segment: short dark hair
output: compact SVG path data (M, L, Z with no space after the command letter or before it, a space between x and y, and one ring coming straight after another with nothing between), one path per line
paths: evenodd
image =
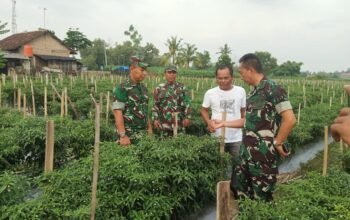
M250 53L246 54L239 59L239 63L241 63L244 67L249 68L253 68L256 72L261 73L263 73L263 70L261 62L258 57L254 54L253 53Z
M216 67L215 76L217 76L218 70L222 70L227 68L228 69L231 76L233 77L233 67L230 65L222 64L220 64Z

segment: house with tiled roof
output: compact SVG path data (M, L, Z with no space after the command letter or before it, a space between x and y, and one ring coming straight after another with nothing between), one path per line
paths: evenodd
M14 34L1 40L0 41L0 49L5 52L3 57L8 60L7 68L18 68L18 65L23 65L24 60L30 60L30 72L39 72L45 69L61 70L63 72L67 73L78 72L81 63L75 58L70 55L75 54L75 51L65 45L63 41L56 37L54 33L48 30L41 29L37 31L25 32ZM29 69L25 67L24 69Z

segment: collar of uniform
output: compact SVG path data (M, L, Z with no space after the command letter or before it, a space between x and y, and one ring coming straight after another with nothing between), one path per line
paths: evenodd
M169 86L173 86L177 85L178 82L176 81L173 83L166 82L166 85Z
M128 78L126 82L127 83L132 86L137 86L141 85L141 81L140 83L135 83L130 79L132 78Z
M264 88L267 81L268 80L266 76L264 76L261 80L257 86L255 86L255 90L260 90L258 89Z

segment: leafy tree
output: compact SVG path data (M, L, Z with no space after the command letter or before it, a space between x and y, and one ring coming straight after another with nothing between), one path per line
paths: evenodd
M124 31L124 33L125 35L130 37L130 41L132 42L132 46L135 50L135 54L140 55L140 45L143 38L142 37L138 32L133 25L130 25L128 30Z
M177 36L171 36L167 41L165 44L168 48L169 52L168 51L168 55L171 59L171 64L176 64L177 62L177 56L179 52L180 51L182 46L181 44L182 38L179 38L178 40Z
M110 55L108 56L111 58L110 61L111 64L122 65L127 65L128 63L129 57L132 57L130 56L135 55L134 49L131 41L126 41L121 44L116 43L115 46L115 47L110 48L108 51Z
M263 51L256 51L255 54L259 59L261 62L263 68L263 72L268 75L271 74L274 69L278 66L277 61L277 59L273 57L272 56L269 52Z
M100 39L96 39L92 42L92 46L81 50L82 63L90 69L96 70L101 68L105 63L105 56L104 52L106 43L104 40Z
M154 65L159 65L159 51L152 43L148 43L143 47L141 47L141 56L143 57L143 61L153 66Z
M181 48L179 55L179 59L180 63L186 68L189 68L191 61L192 63L195 59L195 54L197 50L196 46L193 44L185 43L185 47Z
M9 23L5 22L7 23L1 23L1 20L0 23L0 35L4 34L10 31L7 29L5 29L7 24ZM0 50L0 68L1 68L5 67L6 59L4 59L4 56L1 52L1 47Z
M220 56L226 55L230 55L232 51L228 46L229 45L225 44L224 47L220 47L219 50L218 54L220 54Z
M287 62L283 63L273 70L272 72L274 76L297 76L301 74L300 70L303 63L301 62L289 61L285 61Z
M218 54L220 54L220 55L216 64L216 66L223 65L233 66L234 65L234 61L233 63L230 57L230 55L232 51L228 46L229 45L225 44L224 47L220 47L219 50Z
M80 32L78 28L69 28L69 29L66 33L67 37L63 40L64 43L71 48L76 51L80 51L81 49L85 49L92 46L92 42L88 39L86 37L82 32Z
M209 67L210 67L210 55L208 51L204 51L203 53L197 52L193 64L196 69L205 69Z
M0 21L0 35L4 34L8 32L10 31L7 29L5 29L8 23L7 22L3 23Z

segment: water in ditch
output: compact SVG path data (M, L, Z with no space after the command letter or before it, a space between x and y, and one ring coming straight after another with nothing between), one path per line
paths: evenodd
M324 146L324 141L321 137L313 143L308 144L303 147L298 149L295 153L290 159L286 159L280 166L279 164L279 173L293 172L300 168L301 165L308 162L310 160L314 158L319 152L323 150ZM215 220L216 218L216 204L211 204L206 207L199 213L195 215L191 216L191 219L198 220ZM331 136L328 139L329 143L333 142L333 140Z

